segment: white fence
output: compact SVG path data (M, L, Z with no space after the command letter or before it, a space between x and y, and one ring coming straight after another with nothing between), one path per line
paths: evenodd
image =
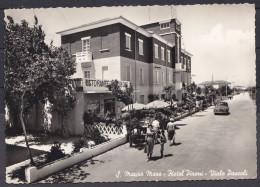
M124 129L122 125L118 126L117 126L113 124L109 124L107 125L103 123L98 123L100 124L86 125L85 127L87 131L91 132L95 130L96 129L98 129L101 134L124 134Z

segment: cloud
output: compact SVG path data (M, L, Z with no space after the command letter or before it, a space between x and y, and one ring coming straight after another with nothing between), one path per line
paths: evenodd
M255 75L255 46L254 29L244 31L237 29L225 29L222 24L217 24L206 34L195 39L193 45L194 53L192 70L196 75L198 82L207 81L202 79L211 79L212 73L216 79L220 79L225 80L226 76L232 81L240 84L247 85L251 80L251 75Z

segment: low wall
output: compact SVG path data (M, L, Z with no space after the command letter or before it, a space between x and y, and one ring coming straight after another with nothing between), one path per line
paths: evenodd
M126 134L125 136L106 142L96 146L91 149L83 149L83 152L77 153L67 158L60 159L55 161L40 168L34 167L32 167L26 168L25 172L26 182L31 183L47 176L57 172L73 165L103 153L120 145L126 143L127 139L127 138Z

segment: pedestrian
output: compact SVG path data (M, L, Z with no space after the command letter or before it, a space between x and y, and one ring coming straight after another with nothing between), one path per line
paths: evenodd
M164 150L164 145L166 142L167 141L165 135L163 128L161 131L160 138L160 142L161 150L160 148L161 157L162 159Z
M154 121L152 123L152 128L154 132L155 136L155 143L158 143L158 136L160 125L159 120L158 122L159 118L160 117L156 116Z
M175 131L175 126L173 122L174 122L174 119L172 118L170 118L170 122L168 122L166 129L168 133L169 146L170 145L173 145L175 143L174 139ZM171 143L172 140L172 144Z
M149 125L148 130L147 128L146 139L146 147L145 147L147 155L147 163L151 158L153 153L154 143L154 134L152 126L153 125Z

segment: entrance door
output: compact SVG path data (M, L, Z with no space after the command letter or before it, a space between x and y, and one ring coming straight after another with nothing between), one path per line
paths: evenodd
M105 115L107 112L114 113L115 113L115 99L105 99L104 102L104 111Z

